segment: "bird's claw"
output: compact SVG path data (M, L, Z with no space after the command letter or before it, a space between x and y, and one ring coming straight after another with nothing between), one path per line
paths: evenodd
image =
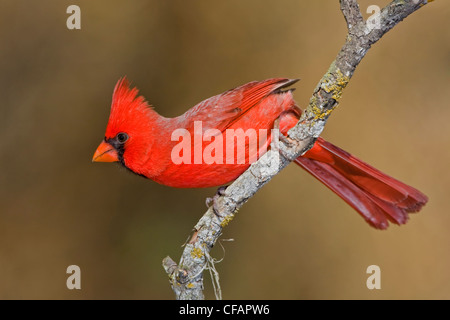
M282 156L287 159L288 159L292 158L290 156L291 152L289 152L289 149L291 149L295 148L298 144L298 142L284 135L280 130L280 120L281 116L274 120L274 129L278 130L278 139L283 143L277 143L277 149Z
M219 218L222 216L219 213L220 210L218 209L217 202L218 198L224 195L225 195L225 191L227 187L228 186L222 186L220 187L219 187L216 193L213 197L210 197L206 198L206 205L208 208L212 206L213 211L215 215Z

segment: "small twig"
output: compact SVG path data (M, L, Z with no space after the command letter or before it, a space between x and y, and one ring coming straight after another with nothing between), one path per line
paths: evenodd
M362 24L364 21L360 11L359 5L357 1L358 0L352 0L350 1L340 1L340 7L345 19L346 20L349 33L351 33L353 28L357 26Z
M206 255L207 259L207 269L209 270L212 281L214 291L216 299L217 300L222 300L222 293L220 285L220 279L219 274L215 268L215 264L219 262L215 260L215 259L211 257L209 253L207 251Z

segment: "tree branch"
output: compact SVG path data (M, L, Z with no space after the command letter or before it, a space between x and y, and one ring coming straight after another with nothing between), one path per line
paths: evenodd
M203 271L213 266L209 253L221 234L224 227L232 220L239 209L261 188L292 161L310 149L323 130L329 116L336 107L344 89L347 85L356 68L371 46L375 43L387 32L409 15L431 1L423 0L394 0L379 12L370 23L363 21L357 0L340 0L340 6L348 27L348 33L345 43L325 74L319 82L315 89L308 105L297 124L288 133L288 138L281 139L279 144L275 138L271 149L266 153L226 189L224 194L216 199L217 216L211 206L196 225L191 239L185 246L182 256L178 265L168 256L163 261L163 267L168 275L177 299L204 299L203 288ZM220 292L216 292L216 297L221 298Z

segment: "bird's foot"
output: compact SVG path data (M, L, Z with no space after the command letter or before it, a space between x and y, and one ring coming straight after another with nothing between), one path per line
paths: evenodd
M280 128L280 122L281 116L279 116L274 122L274 129L278 131L278 141L275 142L276 150L278 150L281 155L285 158L289 160L294 160L292 154L292 150L295 150L298 145L298 142L285 135L279 130Z
M224 195L225 195L225 191L228 186L222 186L217 189L216 194L212 197L210 197L206 198L206 205L208 208L212 206L213 211L215 215L219 218L222 216L219 214L219 210L217 204L217 202L218 198Z

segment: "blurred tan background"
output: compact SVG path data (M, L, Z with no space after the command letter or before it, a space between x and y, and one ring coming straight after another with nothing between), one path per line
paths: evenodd
M103 136L109 113L112 90L119 77L126 74L163 116L177 116L199 101L249 81L277 77L301 78L294 95L300 106L306 106L313 89L343 44L346 28L337 0L303 1L293 0L161 1L48 1L0 0L0 168L0 299L173 299L173 294L160 262L167 254L178 261L184 243L196 221L205 211L204 199L214 193L216 189L182 190L165 187L133 175L116 165L90 163L92 155ZM377 231L369 227L357 213L330 191L294 165L288 167L246 204L225 231L224 239L234 238L234 242L225 242L226 258L217 266L225 299L450 299L450 214L448 193L450 189L450 113L448 93L450 82L450 35L448 25L450 6L446 1L435 1L407 18L372 48L357 70L337 109L331 117L323 134L327 139L387 173L423 191L431 199L420 214L412 215L408 224L401 227L393 225L386 231ZM80 265L82 290L66 289L66 267L72 264ZM368 291L366 268L373 263L381 267L381 290ZM81 30L68 30L66 8L73 3L81 7ZM389 1L360 1L363 12L370 4L385 5ZM210 281L205 280L207 297L213 298ZM218 245L213 252L218 259L224 255Z

